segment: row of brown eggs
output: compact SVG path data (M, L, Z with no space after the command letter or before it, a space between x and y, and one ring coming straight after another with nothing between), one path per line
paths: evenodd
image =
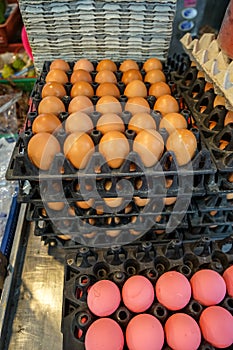
M179 112L179 105L176 99L169 93L158 97L154 105L154 109L160 112L162 116L160 128L165 128L170 134L165 145L162 137L156 129L155 122L149 113L146 99L147 93L147 86L140 80L133 80L126 86L124 94L129 98L127 104L135 107L129 109L133 115L127 128L136 132L136 136L133 142L132 150L138 153L145 167L151 167L157 163L166 149L175 153L178 164L182 166L190 161L196 152L197 144L196 138L192 132L186 129L188 124L185 119ZM84 169L96 149L89 133L94 127L89 115L94 111L94 106L90 98L84 94L73 97L70 102L68 108L69 115L65 123L65 128L67 135L63 147L63 151L65 156L76 169ZM48 170L55 154L62 150L56 136L47 133L55 130L51 127L59 128L61 123L57 117L61 113L67 111L61 99L56 96L45 96L40 102L38 108L38 115L32 125L32 133L39 132L30 139L28 146L28 156L37 167L43 170ZM98 151L102 154L109 166L114 169L119 168L127 157L130 151L129 141L124 134L125 128L124 120L120 118L119 113L122 109L120 103L116 98L115 93L111 94L107 88L104 94L96 104L96 109L105 112L99 119L95 128L103 133L98 146ZM116 68L110 60L102 60L97 66L96 70L101 71L101 64L105 67L110 64L112 71ZM138 64L134 61L128 60L123 62L125 65L124 72L133 64ZM157 63L158 59L150 59L148 64L151 69L153 61ZM44 130L45 120L51 122L48 128ZM53 61L48 74L54 70L54 64L58 61ZM139 112L139 106L147 112ZM144 69L150 72L149 68L145 65ZM111 112L105 113L108 107ZM140 106L136 105L140 98ZM80 59L79 63L87 62ZM115 84L107 83L116 88Z

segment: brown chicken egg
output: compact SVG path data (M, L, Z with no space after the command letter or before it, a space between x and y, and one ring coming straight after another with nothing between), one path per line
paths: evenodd
M118 98L120 97L120 93L118 88L115 84L106 82L107 83L102 83L97 87L96 91L96 95L100 97L108 95L110 95L114 97Z
M158 69L162 70L163 68L162 63L158 58L152 57L148 59L144 62L143 66L143 70L144 68L145 72L147 72L154 69Z
M197 76L197 78L205 78L205 75L203 71L198 71Z
M105 203L106 203L107 206L114 208L119 207L121 204L122 206L123 200L123 198L121 197L110 198L106 197L107 198L103 198Z
M45 79L46 83L49 82L54 81L59 83L64 84L68 82L68 77L66 73L62 70L58 69L51 69L47 74Z
M162 137L156 130L152 129L146 129L148 130L143 130L137 134L137 135L134 140L133 145L133 150L138 153L143 163L146 167L150 167L156 164L161 157L163 153L164 149L164 142Z
M164 200L164 204L167 206L172 205L176 202L177 198L178 197L165 197Z
M184 129L176 129L175 131L170 134L168 138L166 143L166 147L168 151L173 151L175 155L177 161L180 166L184 165L191 161L191 160L195 154L197 147L197 141L195 136L190 130Z
M204 91L207 91L211 89L214 89L213 83L207 82L206 81Z
M73 71L80 69L90 72L94 70L94 67L91 61L87 60L89 59L81 58L83 59L79 59L75 64L73 68Z
M106 70L114 72L117 71L117 67L115 63L115 62L111 61L113 60L108 59L104 59L100 61L99 61L97 65L96 70L96 71L100 72L98 71Z
M129 122L128 127L129 130L133 130L137 133L145 129L156 129L156 123L152 116L148 113L135 113L131 118Z
M225 117L224 122L224 126L229 125L227 124L233 123L233 111L228 111Z
M166 82L166 77L164 73L159 69L154 69L147 72L144 78L144 82L149 82L147 83L153 84L157 82Z
M60 120L59 119L55 114L49 113L41 113L43 114L39 114L34 120L32 126L32 130L33 134L39 133L40 132L53 133L61 128L62 125Z
M163 116L171 112L175 112L178 113L179 111L179 105L177 101L173 96L169 95L161 95L156 101L153 109L156 110L160 111L160 112Z
M142 207L146 206L150 201L150 198L143 198L136 196L134 197L133 198L133 199L136 205Z
M86 96L75 96L70 102L68 108L68 113L70 114L80 111L85 113L88 114L92 113L94 111L94 107L92 101Z
M94 204L94 199L90 198L92 199L90 199L86 201L78 201L77 200L76 205L82 209L86 210L87 209L92 208Z
M139 66L138 66L137 62L131 59L126 59L128 60L124 60L121 64L119 68L119 70L123 72L127 71L131 69L134 69L139 70Z
M67 133L72 133L78 131L86 132L88 133L92 131L94 127L91 118L85 113L78 111L80 112L75 112L69 115L65 122L65 129Z
M215 106L220 105L226 106L225 105L226 102L225 97L218 95L216 95L216 96L213 103L213 107L217 107Z
M65 203L63 202L47 202L47 204L48 208L56 211L60 211L64 209L65 205Z
M108 114L103 114L98 120L97 122L96 129L100 131L103 135L110 131L118 131L123 132L125 131L125 127L123 121L119 115L112 113L106 113Z
M129 143L125 135L122 133L118 131L110 131L105 134L101 139L99 145L99 151L103 156L106 160L108 164L111 168L119 168L123 163L128 155L128 154L130 150Z
M28 151L28 156L32 163L38 168L42 170L48 170L50 167L56 154L60 152L61 151L59 142L58 141L52 134L48 133L40 132L42 133L35 134L30 140L28 144L27 153Z
M229 141L225 140L223 140L223 139L219 141L219 148L220 150L224 150L229 144Z
M168 84L162 81L160 81L152 84L149 88L149 95L156 96L154 97L158 98L163 95L171 95L171 90Z
M63 146L65 156L75 168L80 169L84 169L91 157L94 152L95 148L94 144L90 136L87 134L83 132L78 131L68 135L64 143L64 148Z
M107 95L105 96L100 97L96 104L96 111L102 114L111 113L117 114L121 114L122 110L122 108L121 104L116 97Z
M70 81L73 85L74 84L79 81L85 81L89 83L93 82L92 81L92 78L90 73L87 71L82 69L78 69L73 71L71 77L70 76Z
M106 82L115 84L117 83L117 79L115 74L112 71L108 70L102 70L98 72L95 77L95 82L100 84L102 83L106 83Z
M150 113L150 106L148 102L145 98L141 97L130 97L126 103L125 107L125 111L127 111L131 113L133 115L137 113Z
M128 98L135 97L146 97L147 95L147 89L145 84L140 80L133 80L127 85L124 91L124 96L125 94Z
M58 97L54 96L45 96L40 102L38 106L38 112L39 114L46 113L51 113L56 115L57 117L61 112L65 112L65 107L63 103Z
M70 94L71 97L73 98L77 96L82 96L93 97L94 93L94 90L91 84L85 81L77 81L72 87Z
M125 71L122 76L121 81L126 85L132 81L135 80L139 80L143 81L142 76L140 71L136 69L130 69L126 71Z
M67 95L66 91L63 85L62 84L57 82L52 81L47 83L43 86L41 93L42 98L46 97L47 96L55 96L61 98L62 98Z
M52 61L50 65L50 70L54 69L58 69L62 70L66 72L70 70L70 66L69 66L68 62L64 61L66 60L60 59L56 59Z
M174 113L169 113L167 114L161 119L159 127L161 128L165 128L170 135L175 129L186 129L187 127L187 122L185 118L182 114L173 112Z

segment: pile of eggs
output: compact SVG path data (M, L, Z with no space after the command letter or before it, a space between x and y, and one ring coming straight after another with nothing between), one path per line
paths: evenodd
M233 298L233 266L229 266L222 276L214 270L205 269L195 272L189 281L182 273L175 271L168 271L161 275L154 285L144 275L136 275L129 277L123 285L122 290L113 282L109 280L100 280L91 286L87 295L87 305L92 314L98 317L87 330L85 337L85 350L123 350L125 342L129 350L159 350L163 348L165 341L172 350L194 350L198 349L203 339L213 346L219 348L230 347L233 343L233 315L223 307L219 305L227 295ZM120 304L125 306L133 315L126 327L124 336L122 328L111 316L118 308ZM168 310L168 317L163 328L159 320L150 311L154 300ZM203 307L198 322L184 311L191 298Z
M195 155L197 148L197 141L193 132L187 129L187 122L185 118L180 112L180 108L177 101L172 95L171 89L166 80L162 64L157 58L151 58L144 62L141 71L137 62L132 60L124 60L118 68L116 63L108 59L103 59L94 67L92 62L86 59L81 59L76 62L71 70L71 65L61 59L53 60L45 77L44 84L41 91L41 98L37 110L37 115L32 124L32 136L29 142L27 151L29 159L38 168L45 171L49 169L56 154L62 152L75 169L84 169L96 149L103 156L110 168L116 169L121 166L131 150L136 151L145 167L151 167L155 165L166 151L173 151L179 166L187 164ZM151 114L150 106L147 100L148 96L153 96L155 100L152 110L157 111L162 115L158 126ZM101 139L96 147L90 134L95 130L101 133ZM135 135L132 146L125 134L126 129L131 130ZM63 145L59 140L58 133L62 130L67 135ZM92 113L97 112L101 114L96 123L93 122ZM129 112L131 117L129 121L124 120L123 111ZM165 129L167 134L166 140L161 136L160 129ZM65 112L69 113L64 122L60 115ZM126 103L121 103L119 98L123 95L126 99ZM69 97L68 105L63 101ZM120 92L120 86L124 89Z

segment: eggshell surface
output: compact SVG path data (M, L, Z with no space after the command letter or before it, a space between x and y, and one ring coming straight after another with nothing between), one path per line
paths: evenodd
M90 136L86 133L77 131L69 135L66 139L63 147L66 158L72 163L75 168L80 169L84 169L91 157L94 152L94 144Z
M151 305L153 303L154 297L154 289L151 283L146 277L140 275L136 275L131 277L127 280L123 286L122 291L122 295L123 301L126 307L130 310L137 313L146 311Z
M52 134L43 132L35 135L30 139L27 150L29 159L31 160L34 165L40 169L44 170L48 170L50 167L56 154L60 152L61 151L59 142L58 141Z
M76 96L71 100L69 104L68 109L69 114L71 114L75 112L81 111L88 114L92 113L94 110L93 104L91 100L86 96Z
M88 329L85 338L85 350L123 350L124 344L124 338L122 330L118 324L114 320L107 318L101 318L94 321Z
M61 126L61 123L59 119L55 114L49 113L42 113L44 114L39 114L34 120L32 126L32 132L35 133L43 132L52 133L59 130Z
M223 277L225 281L228 295L231 297L233 297L233 265L231 266L224 271Z
M182 313L176 313L169 317L165 324L165 329L164 327L167 342L170 347L174 350L196 350L199 348L201 341L201 332L199 327L196 321L190 316L186 314Z
M187 305L191 297L191 287L189 282L187 278L182 274L176 271L168 271L159 277L155 286L156 296L159 302L163 305L170 310L176 311L181 309Z
M160 158L163 152L164 148L164 142L162 137L156 130L152 129L147 129L139 132L135 138L133 144L133 150L138 153L143 163L146 167L150 167L156 164Z
M156 129L156 125L155 121L152 116L148 113L136 113L130 120L128 125L128 129L130 130L134 130L137 133L143 130L144 129Z
M122 112L122 108L121 104L116 97L108 95L100 97L96 104L96 111L102 114L111 113L119 114Z
M190 282L192 289L193 298L203 305L208 306L215 305L221 302L225 296L226 292L226 286L225 282L223 278L220 274L213 270L208 269L204 269L196 272L192 277Z
M193 157L195 154L197 147L197 141L195 136L190 130L186 129L176 129L176 130L172 132L169 136L167 140L166 145L167 150L172 151L174 152L178 165L182 166L190 162Z
M179 105L175 98L169 94L159 96L155 103L153 109L156 110L160 111L161 114L164 115L171 112L179 112Z
M111 168L117 168L121 166L127 157L130 150L128 141L124 134L118 131L108 131L101 139L99 145L99 151L104 157Z
M71 114L70 114L66 120L65 123L65 129L67 133L72 133L76 131L91 132L93 129L93 123L91 119L86 113L80 112L75 112Z
M199 322L203 337L208 342L215 347L220 348L225 348L232 345L233 341L233 317L230 312L223 308L219 306L210 306L205 309L202 313L200 317Z
M163 348L164 340L164 333L163 328L160 322L153 316L149 314L140 314L131 319L126 329L126 342L129 350L160 350Z
M119 289L116 284L109 280L100 280L93 285L88 292L87 301L88 306L89 308L95 315L103 317L111 315L118 307L120 303L121 298Z
M125 127L122 118L116 114L112 113L108 113L104 114L99 118L97 122L96 129L100 131L103 135L104 134L110 131L118 131L123 132L125 131Z
M65 112L65 107L63 103L58 97L54 96L45 96L40 102L38 106L38 112L39 114L46 113L51 113L56 115L57 117L61 112Z

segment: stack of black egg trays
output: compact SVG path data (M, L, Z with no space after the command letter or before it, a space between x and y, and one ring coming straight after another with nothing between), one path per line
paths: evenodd
M190 279L195 272L202 269L211 269L216 271L222 275L225 270L233 263L233 236L223 239L214 241L204 237L194 242L187 242L176 240L172 240L168 243L159 244L143 241L122 247L120 246L113 246L109 248L90 248L82 246L75 250L71 250L66 256L65 267L62 321L63 343L63 350L84 350L85 335L88 328L98 317L92 314L87 305L87 294L91 285L100 280L105 279L113 281L121 290L124 283L128 278L134 275L142 275L149 279L154 286L158 278L165 272L173 270L180 272L189 279ZM116 321L121 327L124 333L128 323L135 314L132 312L121 302L117 310L109 317ZM169 310L157 301L156 296L153 305L145 312L154 316L164 325L166 321L174 312ZM198 322L200 316L205 307L195 300L191 298L187 306L178 312L183 312L191 316ZM225 299L219 304L233 314L233 298L226 294ZM214 350L214 347L202 339L199 349L206 350ZM163 349L171 349L167 345L165 340ZM125 344L124 350L128 349Z
M206 182L206 197L199 197L196 201L198 212L192 219L193 225L201 229L206 226L210 226L215 230L221 230L226 233L232 231L233 217L232 213L233 205L233 123L224 126L225 117L228 111L224 105L218 105L214 106L214 101L217 95L211 87L205 91L206 82L204 78L198 78L198 67L186 65L184 70L181 75L174 71L171 76L174 79L176 88L183 99L182 103L184 108L188 108L191 113L195 123L197 126L206 146L209 151L217 169L216 173L210 175ZM228 142L226 146L223 150L219 148L221 140Z
M76 241L86 245L94 245L97 236L98 242L110 244L120 244L131 241L139 237L141 232L150 231L152 239L162 240L171 238L196 239L204 235L215 238L230 234L228 230L224 232L220 229L211 230L210 225L203 227L194 228L194 236L192 232L192 218L198 214L196 200L201 197L205 197L207 180L215 175L216 169L210 154L196 126L192 121L190 112L187 108L183 108L183 98L177 93L176 84L172 81L170 72L177 68L179 72L187 68L187 57L182 56L175 60L171 60L164 68L168 81L173 89L174 95L180 103L180 111L186 117L189 129L193 131L197 139L198 148L191 162L191 171L190 165L178 167L175 156L173 152L165 151L159 163L149 169L145 167L137 153L131 150L127 158L119 169L111 169L97 150L93 155L85 169L77 171L61 152L56 155L49 171L41 171L30 162L27 152L27 146L32 134L32 124L37 115L37 108L41 98L40 94L51 62L45 62L44 68L33 89L30 108L24 130L20 135L12 155L7 172L7 180L19 180L19 201L29 203L27 216L28 220L35 221L35 235L41 236L48 244L50 240L55 244L67 247L76 246ZM102 198L123 197L132 208L127 213L125 209L117 208L109 213ZM122 95L119 100L122 104L122 118L125 122L126 128L125 134L131 145L135 136L134 132L127 130L127 125L132 115L128 111L124 111L124 105L127 100L126 96ZM83 193L85 193L85 201L91 198L104 208L103 214L98 214L95 208L81 209L74 203L84 200ZM47 208L44 198L45 193L47 202L66 202L64 209L58 213ZM158 128L161 116L159 112L152 109L156 98L152 96L147 96L148 101ZM161 207L162 197L179 197L179 205L174 204L169 206ZM134 202L133 197L150 198L149 204L144 207L140 207ZM94 129L90 135L97 146L101 137L101 133ZM71 83L67 83L67 95L63 100L66 107L69 107ZM124 90L120 72L116 72L119 88L122 94ZM57 137L62 146L67 134L62 130ZM91 116L95 126L100 116L99 112L94 111ZM62 185L62 192L55 193L53 189L58 180ZM71 240L65 241L59 238L60 235L71 235ZM165 141L168 136L165 129L159 130ZM68 112L59 115L61 122L66 120ZM70 206L73 210L74 216L67 213ZM98 97L94 96L91 101L96 104ZM166 188L166 181L172 183L170 187ZM189 207L185 204L192 196ZM123 187L121 180L126 180ZM169 233L165 230L169 226ZM63 168L62 175L59 171ZM92 71L93 76L97 73ZM95 89L97 84L93 83Z

